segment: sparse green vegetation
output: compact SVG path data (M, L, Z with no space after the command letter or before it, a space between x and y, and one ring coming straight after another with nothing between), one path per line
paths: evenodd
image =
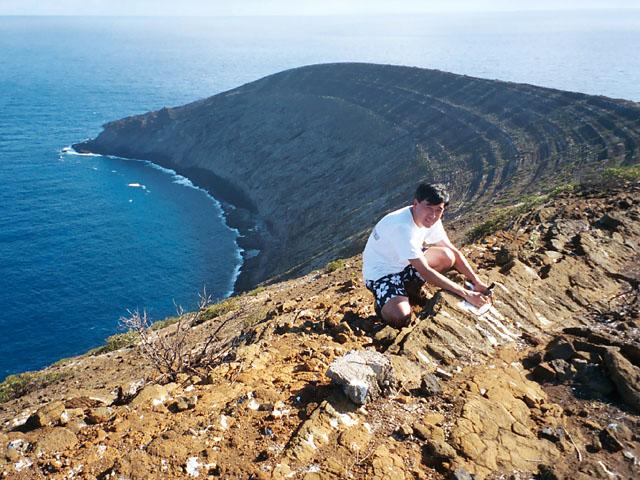
M27 372L8 376L0 385L0 404L22 396L30 392L47 386L59 380L69 376L70 374L66 372Z
M507 227L509 221L531 209L533 207L547 200L550 196L544 195L542 196L535 196L525 197L522 202L514 206L501 208L495 210L489 214L489 218L485 221L471 229L467 234L467 241L472 242L476 241L487 235L494 233Z
M330 262L326 265L325 272L329 273L342 269L345 265L345 260L343 259L337 259Z
M466 235L466 240L469 242L477 241L485 236L506 228L511 220L537 206L562 193L574 191L578 185L574 183L567 183L554 187L549 193L540 195L530 195L522 197L519 203L515 205L496 209L489 213L488 219L472 228Z
M122 348L134 345L138 342L139 338L138 334L134 332L123 332L125 333L115 334L110 336L106 339L105 344L91 351L92 354L97 355L110 352Z
M569 182L571 183L568 183L557 186L551 190L547 196L548 198L552 198L562 193L568 192L572 192L576 190L578 186L578 184L573 182Z
M151 324L150 329L155 331L163 329L178 322L179 321L179 317L169 317L162 320L155 322Z
M238 309L238 300L234 297L230 297L216 304L209 306L201 311L200 315L199 313L198 323L215 318Z
M266 290L266 287L262 286L259 286L248 292L247 293L248 296L256 296Z
M244 318L242 323L243 329L247 329L256 325L268 318L269 316L270 308L259 308L249 313L249 315L245 318Z
M521 206L516 206L512 207L506 207L497 209L489 214L489 219L477 225L467 232L466 236L467 242L474 242L488 235L496 232L506 227L510 219L524 211L524 209L521 210Z
M636 165L620 167L613 167L605 169L603 173L603 177L608 180L616 180L635 181L640 180L640 164L636 164Z

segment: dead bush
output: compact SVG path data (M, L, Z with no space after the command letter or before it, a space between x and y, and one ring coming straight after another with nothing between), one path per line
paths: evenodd
M164 376L174 381L178 373L196 373L199 366L219 358L227 352L228 348L220 348L221 339L219 337L220 332L229 319L218 321L203 341L199 341L198 336L202 333L194 331L193 327L200 324L207 319L211 303L211 296L206 294L206 288L199 296L198 309L194 312L185 313L181 306L176 306L177 313L176 317L172 318L173 324L169 327L161 329L154 328L145 310L128 311L128 315L120 318L120 324L130 333L139 338L137 346L144 357Z

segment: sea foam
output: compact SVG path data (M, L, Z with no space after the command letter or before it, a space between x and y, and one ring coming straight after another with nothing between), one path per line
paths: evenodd
M96 157L101 156L101 155L93 153L82 153L75 151L72 147L68 146L69 147L65 147L59 152L62 154L78 156Z

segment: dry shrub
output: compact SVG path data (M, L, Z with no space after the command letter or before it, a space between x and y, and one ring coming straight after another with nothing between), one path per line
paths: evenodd
M210 318L211 296L204 290L199 296L198 311L185 313L181 307L176 306L177 316L172 319L173 328L156 329L148 318L146 310L128 311L128 316L119 318L121 325L139 338L138 347L140 351L162 375L174 381L178 373L197 373L196 368L208 361L213 361L225 354L227 349L216 349L220 342L219 334L222 329L229 319L218 321L214 328L208 333L206 339L202 342L197 341L198 332L194 331L193 327Z

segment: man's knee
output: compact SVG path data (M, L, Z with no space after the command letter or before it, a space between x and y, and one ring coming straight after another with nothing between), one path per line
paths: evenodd
M411 308L407 297L394 297L385 304L381 312L383 321L389 325L396 328L402 328L408 325L411 318Z
M456 258L452 250L447 247L430 247L425 254L429 266L442 273L452 268L455 264Z
M445 264L449 267L447 268L451 268L455 265L456 259L455 255L451 249L447 247L441 247L444 255L445 258L446 256Z

